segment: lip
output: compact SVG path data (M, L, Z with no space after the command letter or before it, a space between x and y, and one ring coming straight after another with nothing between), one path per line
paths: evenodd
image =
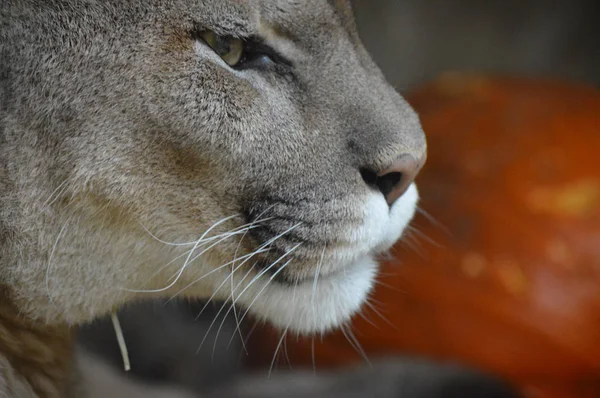
M311 234L305 230L301 233L294 231L286 232L284 228L275 229L267 225L263 225L254 228L248 232L248 236L253 239L253 246L259 247L276 238L278 238L268 245L271 247L271 253L278 255L282 255L289 249L298 244L302 245L298 250L298 254L307 250L319 252L325 247L329 250L346 249L353 247L357 243L348 240L341 234L338 236L332 234L324 237L306 237ZM303 259L310 260L314 258L307 254L299 254ZM299 222L295 225L307 227Z
M259 272L264 272L266 276L272 278L272 282L285 286L293 287L308 283L313 284L315 280L330 279L334 279L342 276L358 262L362 259L373 259L383 254L372 251L365 253L356 254L354 260L344 262L343 264L337 264L335 267L327 266L323 269L322 265L317 265L310 274L299 278L298 275L284 271L282 272L280 267L270 267L271 263L265 260L258 261L254 266ZM319 264L320 258L312 258Z

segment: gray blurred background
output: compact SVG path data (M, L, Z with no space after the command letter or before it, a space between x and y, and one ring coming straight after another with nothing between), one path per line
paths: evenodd
M514 74L530 76L559 77L590 82L596 85L600 84L600 0L353 0L357 22L365 45L388 78L397 89L404 91L445 71L477 71Z

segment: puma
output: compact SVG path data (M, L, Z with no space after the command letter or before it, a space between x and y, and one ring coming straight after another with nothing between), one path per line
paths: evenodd
M72 351L75 327L118 309L127 303L154 297L187 297L229 301L239 320L250 314L293 333L322 333L345 324L367 300L377 274L377 257L397 242L415 212L419 194L413 181L426 159L426 141L416 113L386 81L359 41L349 3L342 0L220 0L3 0L0 13L0 393L10 397L81 397Z

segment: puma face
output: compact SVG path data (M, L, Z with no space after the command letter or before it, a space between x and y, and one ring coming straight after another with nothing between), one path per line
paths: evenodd
M415 212L418 196L414 180L426 159L426 143L417 115L384 78L360 43L348 2L340 0L172 1L90 1L71 7L72 1L10 0L0 13L2 22L9 26L0 33L4 67L1 155L7 165L4 182L11 192L2 196L5 228L13 237L2 244L8 260L1 277L12 288L11 295L25 314L54 321L83 322L131 300L146 297L195 297L225 300L240 307L239 318L249 313L283 328L303 333L323 332L346 322L366 301L377 274L377 258L399 239Z

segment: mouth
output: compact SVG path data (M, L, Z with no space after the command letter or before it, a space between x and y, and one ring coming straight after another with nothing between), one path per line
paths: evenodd
M282 330L291 330L301 334L325 333L349 321L362 308L374 286L378 268L376 257L387 252L400 237L414 214L419 197L414 183L391 209L382 198L374 196L368 199L364 207L363 221L358 228L347 228L342 240L345 244L332 244L331 240L320 239L315 242L303 239L307 234L297 234L291 239L279 239L293 228L285 225L286 231L271 231L265 236L255 236L256 241L276 242L271 253L263 254L253 268L252 277L239 283L244 285L243 292L234 300L256 318L267 321ZM266 230L257 228L259 232Z
M308 258L303 258L303 256L287 256L291 251L278 251L278 255L269 257L262 257L253 264L253 268L260 274L262 274L271 279L273 284L278 284L292 288L299 285L308 284L314 284L317 279L341 278L348 273L348 268L364 263L367 259L378 258L388 252L387 250L382 251L374 250L367 252L349 252L343 248L329 248L325 246L320 250L314 250L315 255ZM299 244L291 248L300 247ZM287 261L282 261L285 257Z

